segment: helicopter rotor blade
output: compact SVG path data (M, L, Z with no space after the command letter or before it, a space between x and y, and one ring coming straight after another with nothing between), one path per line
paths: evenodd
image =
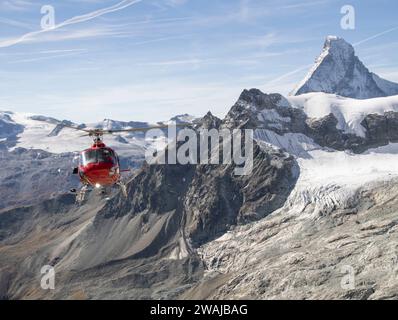
M88 134L93 130L87 129L79 128L72 126L67 125L60 123L58 124L60 125L67 128L76 130L86 132Z
M114 130L110 129L111 130L103 129L88 129L80 128L70 125L64 123L60 121L51 121L51 122L40 120L35 120L38 121L44 122L48 124L59 125L63 127L63 128L67 128L79 131L85 132L85 134L78 137L99 136L106 134L111 134L127 132L143 132L154 129L165 129L169 127L169 126L184 127L188 127L192 125L191 123L184 123L164 125L153 126L138 128L122 129L118 130L118 129Z
M89 129L81 130L87 132L86 134L79 136L80 137L96 136L101 135L110 134L114 134L126 132L142 132L147 131L153 129L164 129L169 127L169 125L161 125L157 126L154 126L139 128L122 129L118 130L95 129ZM185 127L190 125L192 125L188 123L185 123L181 124L177 124L174 126L179 127Z
M181 124L164 125L154 126L139 128L122 129L118 130L104 130L103 133L106 134L110 134L126 132L135 132L146 131L154 129L165 129L169 127L170 126L182 127L186 127L192 125L189 123L179 123Z
M58 125L59 125L66 128L73 129L78 131L82 131L87 133L88 134L93 130L80 128L66 124L61 121L54 120L50 121L38 120L34 120L37 121L42 122L47 124Z

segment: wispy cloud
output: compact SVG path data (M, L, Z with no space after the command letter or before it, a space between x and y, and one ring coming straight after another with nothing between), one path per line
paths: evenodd
M390 66L388 67L382 67L374 68L374 71L379 75L384 78L389 80L392 81L398 82L398 67L396 66Z
M31 24L23 22L16 20L11 19L2 17L0 17L0 24L2 24L14 27L31 30L33 29L33 26Z
M177 6L183 5L183 4L187 3L188 0L166 0L166 3L174 7Z
M26 11L30 9L34 4L34 2L33 1L23 0L5 0L0 2L0 7L1 11Z
M265 86L272 85L281 81L287 78L311 67L314 64L307 64L309 65L302 66L294 70L281 75L276 78L271 80L264 85Z
M0 53L0 56L14 57L29 56L48 55L52 54L56 54L75 53L79 53L86 52L89 50L82 48L70 48L68 49L64 49L46 50L23 52L2 53Z
M239 42L241 43L238 43L242 46L248 46L259 47L264 48L276 43L278 40L277 34L273 33L268 33L262 36L251 37L245 40Z
M392 28L376 34L360 41L353 44L353 46L357 46L365 43L372 40L384 35L392 32L398 30L398 26L393 28Z
M121 10L138 3L143 0L124 0L112 6L101 9L82 15L76 16L66 20L63 22L55 25L53 28L40 30L27 33L17 38L0 41L0 48L10 47L23 42L28 41L32 39L45 33L48 33L64 27L81 23L86 22L106 14L114 12Z
M326 4L330 2L330 0L320 0L316 1L307 1L298 3L283 5L278 8L280 9L299 9L311 7L321 5Z
M37 54L53 54L62 53L79 52L85 52L89 51L87 49L77 48L75 49L66 49L50 50L46 50L38 51Z
M114 119L133 119L138 121L159 120L165 120L177 114L186 113L188 109L194 115L202 116L211 108L212 112L219 116L224 116L226 111L225 106L233 104L242 88L225 83L215 83L211 82L206 84L175 81L168 79L158 79L150 83L134 84L128 84L117 86L102 87L93 91L81 92L74 95L52 95L37 93L34 98L45 110L46 115L80 121L90 122L100 120L110 116L109 112L110 108ZM33 97L23 97L22 105L28 105ZM150 114L157 114L155 118ZM59 115L62 109L62 116ZM0 102L4 97L0 97ZM7 104L6 99L3 104ZM73 110L70 106L74 106ZM75 110L79 110L78 114Z
M54 30L54 32L50 32L44 33L38 38L33 38L26 41L39 43L40 42L52 42L68 40L74 40L92 38L106 36L131 35L131 32L127 32L111 26L98 26L96 27L90 27L71 30L64 29Z
M167 66L186 65L195 65L200 64L207 61L200 59L183 59L179 60L172 60L164 61L150 62L140 63L136 65L156 66Z
M45 60L55 59L78 55L82 53L84 51L73 51L67 52L66 50L66 53L62 54L51 55L47 56L37 57L26 59L15 60L10 62L9 63L9 64L26 63L35 62Z

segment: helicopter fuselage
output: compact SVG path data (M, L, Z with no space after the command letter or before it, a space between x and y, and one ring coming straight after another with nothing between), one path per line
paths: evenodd
M78 168L78 172L81 182L85 185L90 185L97 188L112 186L118 183L121 177L120 172L119 158L114 150L106 146L102 143L95 143L92 147L81 152L80 159L80 163Z

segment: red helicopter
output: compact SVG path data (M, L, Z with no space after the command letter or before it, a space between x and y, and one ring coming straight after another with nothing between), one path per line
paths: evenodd
M77 203L81 203L84 201L86 192L90 187L100 189L105 193L105 189L116 185L120 186L121 190L125 197L127 197L126 187L121 178L121 172L126 172L131 170L121 170L119 158L116 152L111 148L106 146L102 140L104 135L125 132L132 132L147 131L153 129L161 129L168 128L167 125L117 130L95 129L88 129L80 128L61 123L56 123L60 126L85 132L85 136L93 137L93 143L91 147L81 152L80 155L79 166L73 169L73 173L78 175L83 186L80 190L72 189L71 192L76 193L76 199ZM177 126L186 126L190 124L174 124Z

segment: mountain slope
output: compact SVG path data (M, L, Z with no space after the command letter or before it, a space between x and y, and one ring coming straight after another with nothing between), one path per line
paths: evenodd
M254 148L254 169L250 175L238 176L234 174L235 165L144 165L127 185L128 201L120 194L116 194L108 201L100 200L97 195L91 194L86 204L79 208L73 206L69 195L60 196L33 206L0 211L0 265L4 266L3 277L0 281L1 296L12 298L42 298L47 296L48 292L36 290L37 284L35 276L30 270L35 270L44 264L53 265L57 271L58 287L50 293L52 298L69 299L82 290L86 298L176 298L195 284L203 277L203 265L196 252L197 247L214 239L238 224L243 224L263 218L284 204L297 179L297 165L292 157L278 150L256 144ZM209 113L197 125L198 129L226 125ZM33 257L27 262L27 255Z
M184 294L182 298L207 299L357 299L398 299L397 267L398 223L397 217L398 203L397 173L395 178L363 186L346 197L346 201L333 203L333 207L316 217L312 217L314 206L321 208L319 199L311 199L312 193L308 192L307 205L300 206L294 199L297 195L294 190L286 206L265 219L249 226L242 226L200 248L200 255L205 264L207 272L204 278L192 288ZM324 188L324 195L338 191L334 188ZM348 286L345 282L349 274L353 275Z
M77 178L71 176L71 170L77 163L74 161L75 155L70 153L64 153L55 155L42 150L32 149L17 148L10 152L0 149L0 191L1 197L0 206L0 210L5 208L25 205L29 205L43 201L50 198L55 195L64 193L73 188L77 188L79 183Z
M308 74L298 85L293 91L291 95L299 95L312 92L322 92L336 94L341 96L362 99L398 95L398 84L383 79L368 70L355 54L353 46L346 42L344 39L332 36L328 36L326 40L322 52L311 69Z

